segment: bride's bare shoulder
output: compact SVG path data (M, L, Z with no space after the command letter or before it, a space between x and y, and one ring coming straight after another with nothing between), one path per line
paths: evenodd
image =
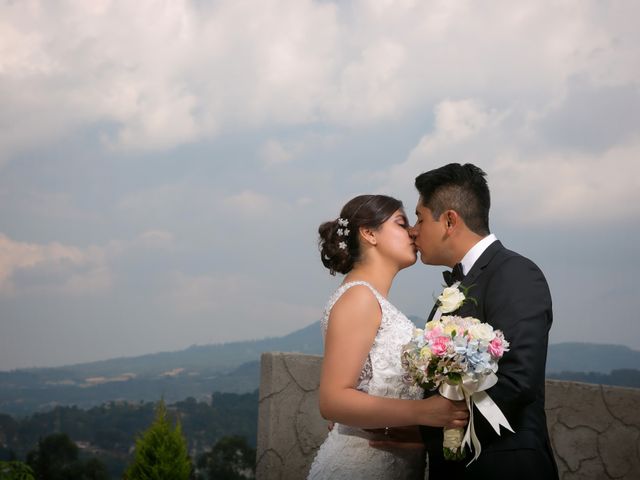
M381 316L381 310L379 302L375 295L369 287L365 285L354 285L344 292L336 302L331 310L330 316L331 321L338 322L346 321L352 324L358 322L373 322L379 324Z

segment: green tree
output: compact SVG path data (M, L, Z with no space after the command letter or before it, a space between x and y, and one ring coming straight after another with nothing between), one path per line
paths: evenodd
M48 436L38 441L38 445L36 449L29 452L27 456L27 463L33 470L37 478L44 478L54 480L59 480L67 479L75 468L78 458L79 450L75 443L64 433L57 433Z
M220 439L210 451L200 456L197 464L199 471L204 472L206 476L204 478L211 480L242 480L255 478L255 463L256 451L248 445L244 437L236 436L225 436Z
M27 463L32 470L36 478L50 480L108 480L108 473L103 463L96 459L91 459L85 462L79 459L79 447L64 433L57 433L48 436L38 442L38 447L27 454Z
M0 461L0 480L35 480L34 473L30 467L24 463L19 461Z
M91 458L84 463L81 470L82 474L82 480L109 480L109 474L105 464L96 458Z
M176 427L172 428L167 418L167 412L164 401L162 399L157 406L155 419L150 427L136 441L135 454L133 462L128 468L124 477L129 480L189 480L191 471L191 461L188 455L186 440L182 434L180 423L176 421Z

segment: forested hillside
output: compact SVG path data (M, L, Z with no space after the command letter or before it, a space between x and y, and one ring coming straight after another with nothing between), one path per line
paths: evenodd
M79 446L83 456L96 458L105 463L112 476L118 479L130 459L136 437L150 425L154 417L155 402L130 403L126 402L109 402L86 410L75 407L57 407L45 413L38 413L19 419L0 413L0 460L18 459L23 461L30 450L36 448L40 439L57 432L64 432ZM208 402L188 398L167 406L172 419L178 419L188 443L190 456L194 460L210 449L223 437L234 436L244 437L249 445L255 447L257 431L258 391L246 394L214 393Z

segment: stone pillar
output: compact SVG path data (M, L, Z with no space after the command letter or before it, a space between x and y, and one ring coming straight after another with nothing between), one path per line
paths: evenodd
M328 422L321 418L318 407L318 390L322 357L292 353L267 352L261 355L261 381L260 385L256 477L260 480L292 480L305 478L318 448L328 433Z

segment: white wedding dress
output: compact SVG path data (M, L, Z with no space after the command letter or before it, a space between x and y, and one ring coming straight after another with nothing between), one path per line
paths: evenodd
M319 449L311 467L308 480L344 479L355 480L362 479L377 480L424 479L425 453L419 450L398 450L391 452L370 447L368 442L372 435L364 430L336 423ZM355 285L365 285L372 291L380 304L382 314L381 323L365 364L359 376L357 389L372 395L386 397L408 399L420 399L424 396L421 388L405 384L402 379L401 352L402 346L409 342L415 327L411 321L373 288L369 283L357 281L341 285L328 301L321 324L323 337L325 337L330 310L344 292Z

